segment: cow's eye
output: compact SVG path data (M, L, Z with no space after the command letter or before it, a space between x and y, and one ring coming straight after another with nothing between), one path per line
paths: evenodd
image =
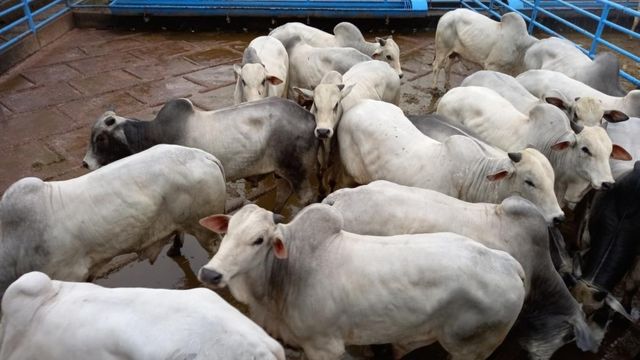
M391 61L392 60L392 56L391 55L387 55L386 58L387 60Z
M592 155L590 151L587 147L582 147L581 150L586 154L590 156Z
M241 82L243 86L246 86L246 81L245 83L244 79L242 79Z
M264 241L265 240L261 237L259 238L252 243L252 245L261 245Z
M262 81L262 85L263 87L266 83L266 79Z
M106 136L102 134L101 134L96 137L96 142L101 143L105 143L107 140Z
M338 109L339 102L338 102L334 105L333 110L333 111L337 111Z
M535 188L536 187L534 183L533 182L529 180L525 180L525 184L529 185L530 186Z

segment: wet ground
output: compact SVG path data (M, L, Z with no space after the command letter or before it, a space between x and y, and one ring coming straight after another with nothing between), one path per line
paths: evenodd
M87 147L91 126L100 114L110 109L124 116L150 120L168 99L187 96L198 108L206 110L218 109L232 104L234 78L231 64L240 62L244 48L253 37L268 33L226 32L192 32L74 29L54 43L0 77L0 194L12 183L25 176L34 176L49 180L62 180L80 176L86 172L80 165ZM195 275L200 267L208 261L207 256L193 238L186 238L182 256L172 259L163 254L153 266L146 262L132 262L96 282L106 286L133 286L183 289L201 286ZM433 32L425 31L394 32L394 38L401 48L404 73L401 106L407 113L419 114L429 112L433 105L429 89L432 83L430 63L433 59ZM571 344L556 355L554 359L600 359L601 356L581 354ZM508 342L496 358L505 359L525 359L512 342ZM452 80L454 85L478 68L454 65ZM236 196L244 191L242 184L229 187L229 195ZM259 199L260 204L268 207L274 198L267 196ZM431 350L432 359L444 359L442 351ZM631 68L638 73L638 64L626 64ZM368 39L379 34L365 33ZM413 357L423 358L425 353Z

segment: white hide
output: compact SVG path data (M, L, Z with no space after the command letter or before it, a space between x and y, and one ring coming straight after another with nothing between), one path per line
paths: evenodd
M400 80L394 70L386 63L375 60L357 63L342 76L336 72L330 72L325 75L320 83L314 90L306 89L295 89L309 100L313 100L311 111L315 116L317 125L316 130L316 137L319 131L328 131L328 138L332 136L343 112L348 110L360 101L364 99L383 101L399 105L400 99Z
M376 38L374 42L367 42L358 28L354 25L348 22L341 22L334 27L334 35L328 33L313 27L297 22L289 22L271 31L269 35L278 39L284 44L296 37L300 37L301 41L314 47L346 47L353 48L372 58L386 62L393 68L401 78L403 73L400 63L400 51L398 46L391 36L383 38Z
M500 22L495 21L486 16L467 9L457 9L445 13L438 21L435 38L435 58L433 64L433 87L437 87L438 76L443 66L445 70L445 86L449 88L449 81L452 62L451 55L456 54L463 59L476 63L488 70L494 70L514 75L519 73L522 66L522 58L527 48L538 40L528 34L525 21L520 15L512 12L504 14Z
M612 159L610 161L613 176L616 180L629 171L633 169L635 161L640 160L640 145L637 140L640 139L640 118L630 118L629 120L624 122L607 124L606 130L611 140L628 151L632 157L634 161L624 161Z
M289 58L286 50L280 41L272 37L266 36L261 36L252 40L245 51L245 53L250 49L254 49L256 58L251 60L259 62L255 63L243 64L236 71L236 87L234 93L234 104L238 104L242 102L256 100L271 96L282 97L287 98L286 92L287 88L286 84L289 67Z
M288 96L295 100L297 92L293 88L313 89L320 84L322 79L328 72L333 71L343 74L348 71L351 67L361 62L370 61L370 57L354 49L350 48L335 47L331 48L320 48L314 47L302 42L299 42L287 48L290 62L289 69L289 83Z
M512 76L495 71L483 70L472 74L463 80L461 86L477 86L490 88L508 101L520 112L527 115L533 107L538 104L547 102L558 107L564 111L570 119L581 125L593 126L601 124L604 112L600 103L597 99L586 97L581 98L576 101L568 97L561 92L554 89L550 90L539 98L534 96L525 88Z
M607 161L612 154L613 146L605 131L600 126L586 127L578 134L574 133L565 114L556 107L548 104L538 104L526 115L519 112L505 99L489 88L470 86L453 89L443 96L438 104L437 113L448 117L455 124L462 125L472 130L482 140L506 151L515 151L531 146L540 151L548 158L556 174L555 191L561 206L577 204L586 193L590 187L598 189L614 181Z
M132 155L77 178L63 181L44 182L36 178L25 178L13 184L4 194L0 203L0 295L10 283L26 272L38 270L58 280L85 281L116 256L135 252L153 262L173 234L184 232L194 235L205 249L213 253L215 237L198 224L199 219L213 212L225 212L226 186L222 165L217 158L201 150L174 145L158 145L145 151Z
M119 359L142 360L150 359L159 360L188 359L192 360L237 359L285 360L283 347L258 326L212 291L202 288L187 290L176 290L133 288L105 288L94 284L57 281L40 272L32 272L22 276L9 287L2 301L3 316L0 343L0 359L9 360L43 359L52 360L83 360L88 358L103 360Z
M404 352L437 341L456 359L486 359L500 343L519 314L524 298L524 273L519 263L505 252L492 250L468 238L451 233L443 233L381 237L359 235L342 231L342 219L338 211L325 204L314 204L304 209L287 225L275 225L272 213L255 205L247 205L234 215L223 229L227 233L216 256L201 269L201 276L211 273L220 274L219 286L228 285L235 298L249 306L253 319L287 343L302 347L308 360L338 359L345 354L345 346L392 343Z
M377 180L388 180L399 184L435 190L465 201L499 203L510 195L519 194L540 207L548 223L563 215L553 192L554 173L548 160L536 150L526 149L520 152L521 160L516 162L497 149L490 154L484 152L475 140L462 136L454 136L441 143L422 134L404 115L401 109L391 104L369 100L364 100L343 114L338 130L341 161L347 173L357 184L364 184ZM527 185L526 180L534 181L536 186Z
M515 79L536 97L550 89L557 89L561 91L571 98L586 97L590 97L598 99L605 110L618 110L630 117L640 117L640 90L633 90L623 97L618 97L607 95L561 73L555 71L545 70L529 70L517 76Z

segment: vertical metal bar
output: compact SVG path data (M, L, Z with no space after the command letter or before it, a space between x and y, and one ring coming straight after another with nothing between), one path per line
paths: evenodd
M23 5L23 8L25 16L29 25L30 31L35 34L36 30L35 24L33 18L28 2L28 0L24 0L22 1Z
M609 3L605 2L600 18L591 46L589 53L589 57L593 58L599 43L603 30L605 26L609 11Z
M528 34L532 34L535 28L535 26L539 5L540 7L540 0L535 0L531 15L529 24L528 29Z

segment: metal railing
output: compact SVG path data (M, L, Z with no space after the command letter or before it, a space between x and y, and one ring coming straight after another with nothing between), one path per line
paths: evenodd
M31 34L36 34L38 30L70 10L63 0L56 0L47 2L39 1L44 5L32 11L32 5L37 0L21 0L3 10L0 10L0 20L8 18L9 23L0 27L0 52L4 52L3 51Z
M603 45L617 53L622 55L639 64L640 57L630 51L602 38L603 32L606 27L640 40L640 35L609 20L610 11L614 9L628 15L640 17L640 12L631 8L609 0L592 0L601 13L597 14L586 10L570 2L563 0L544 0L545 6L541 5L542 0L519 0L523 6L518 9L501 0L491 0L487 3L479 0L461 0L461 5L475 11L486 11L491 15L499 19L501 18L501 12L512 11L521 15L528 23L528 30L530 34L537 28L553 36L565 39L562 35L537 21L541 14L575 31L591 40L591 44L588 50L576 44L573 44L591 58L595 57L598 45ZM548 5L555 5L554 10L561 8L571 10L589 19L597 21L595 33L590 32L550 11ZM640 86L640 80L620 69L620 76L636 86ZM529 17L522 10L530 11Z

